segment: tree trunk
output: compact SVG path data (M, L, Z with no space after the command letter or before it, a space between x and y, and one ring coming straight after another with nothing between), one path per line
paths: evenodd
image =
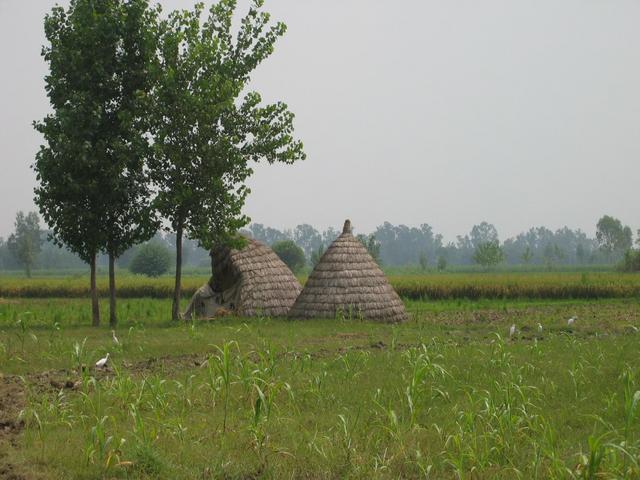
M90 290L92 306L92 325L97 328L100 324L99 301L96 282L96 254L94 253L91 258L90 265Z
M180 308L181 286L182 251L183 226L179 226L176 231L176 259L175 282L173 299L172 310L172 320L180 320Z
M110 319L109 321L112 328L117 325L116 306L116 296L115 273L115 259L114 255L110 251L109 256L109 282L110 300L109 304L110 308Z
M31 278L31 267L30 263L27 262L25 266L26 270L26 274L27 278Z

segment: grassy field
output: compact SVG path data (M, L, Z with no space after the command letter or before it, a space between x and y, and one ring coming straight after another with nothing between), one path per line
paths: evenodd
M609 272L582 272L496 273L437 273L389 275L389 281L403 298L440 300L463 299L574 299L631 298L640 296L640 275ZM88 276L80 274L66 277L43 276L30 279L13 276L0 277L0 297L11 298L75 298L88 296ZM169 298L173 288L173 276L151 278L126 274L118 274L117 281L118 296L122 298ZM188 298L209 279L208 275L188 275L183 278L183 295ZM107 278L102 275L99 279L99 289L103 297L107 295ZM301 283L305 281L306 277L300 277Z
M166 478L170 479L265 478L526 478L640 478L640 370L638 359L640 304L637 299L578 301L407 301L411 319L403 325L384 325L345 319L298 321L232 318L193 324L174 324L167 318L171 307L168 300L132 299L120 301L119 346L114 344L109 330L88 328L89 307L85 299L6 299L0 303L0 478ZM111 368L98 372L92 364L109 351ZM508 338L510 324L517 324L516 336ZM568 328L566 318L576 315L578 321Z

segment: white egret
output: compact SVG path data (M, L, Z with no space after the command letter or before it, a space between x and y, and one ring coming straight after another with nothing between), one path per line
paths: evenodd
M509 337L513 337L516 332L516 325L514 324L511 325L509 332Z
M114 344L118 346L120 345L120 342L116 335L115 331L113 329L112 332L112 336Z
M576 317L572 317L567 320L567 324L568 326L572 326L574 323L576 319Z
M100 369L105 367L108 361L109 357L110 354L108 352L107 355L96 362L95 367Z
M542 333L543 331L543 327L541 323L538 323L538 332Z

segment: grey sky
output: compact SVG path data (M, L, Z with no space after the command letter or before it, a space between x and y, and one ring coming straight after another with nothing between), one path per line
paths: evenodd
M267 0L266 8L290 27L274 54L254 76L255 87L268 100L284 99L296 114L297 135L304 141L309 160L294 166L263 166L256 170L246 211L254 221L282 228L305 222L319 227L338 226L349 216L359 231L369 231L384 221L416 225L427 222L448 239L469 231L472 225L486 219L496 225L503 239L535 225L580 228L592 234L596 220L604 213L615 215L636 230L640 225L637 195L640 166L640 2L636 0L406 0L394 2L375 0ZM38 53L43 42L42 17L55 2L47 0L0 0L0 170L0 236L11 231L16 209L31 210L35 177L29 168L40 141L29 122L42 117L48 109L42 78L47 69ZM193 6L193 1L164 0L165 9Z

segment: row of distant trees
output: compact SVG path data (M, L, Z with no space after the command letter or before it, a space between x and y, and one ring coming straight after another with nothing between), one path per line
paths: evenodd
M151 7L148 0L114 0L107 2L72 0L67 10L57 5L44 20L47 43L42 52L50 70L44 81L53 112L34 125L45 139L33 166L38 180L34 199L55 243L70 250L90 266L94 326L100 322L96 282L97 259L101 254L108 257L111 325L116 323L115 264L135 244L151 239L160 227L175 234L176 261L172 318L179 318L183 240L187 236L208 249L216 242L237 243L237 231L250 220L241 212L250 189L245 185L255 161L291 163L305 157L302 144L293 138L293 115L283 102L264 105L258 92L246 92L252 71L273 52L275 42L287 30L283 23L272 23L261 2L253 2L244 18L235 25L236 0L219 0L205 14L203 4L197 4L192 11L178 10L161 17L159 6Z
M423 270L435 269L444 270L450 265L479 265L489 268L501 263L512 265L543 265L549 267L564 265L612 264L622 261L628 270L639 270L640 254L633 247L633 231L618 219L605 215L596 223L596 237L591 238L581 231L565 227L554 232L544 227L533 228L501 243L495 226L485 222L475 225L467 235L457 237L456 241L447 243L426 224L419 227L396 226L386 222L369 235L357 234L359 239L379 264L390 266L417 266ZM28 276L33 268L50 269L68 269L82 266L82 259L66 248L59 248L47 238L50 232L41 230L37 213L17 213L14 233L6 240L0 239L0 269L10 270L24 268ZM297 272L313 267L317 263L327 247L338 237L339 232L332 228L320 232L306 223L292 229L280 230L259 224L253 224L242 233L269 244ZM116 261L121 268L129 268L141 249L147 245L153 245L155 249L146 249L150 263L161 254L159 248L175 252L177 241L175 232L157 231L150 240L130 247ZM208 267L210 262L207 251L194 240L186 239L181 246L183 264L199 267ZM98 256L97 265L108 266L108 256ZM142 268L139 273L154 272L159 270ZM636 242L640 248L640 230Z
M441 234L436 234L430 225L424 224L419 227L411 227L384 222L370 235L359 235L360 240L380 263L389 266L408 266L417 265L424 270L431 268L444 269L449 265L469 265L478 264L489 268L502 262L512 265L544 265L548 267L563 265L611 264L619 262L633 246L633 236L631 228L622 224L619 219L605 215L596 224L596 238L590 238L582 231L566 227L553 231L544 227L533 228L501 243L496 227L485 221L473 226L469 234L458 236L454 242L445 242ZM284 241L294 241L303 251L309 264L314 265L324 250L339 234L334 228L319 231L307 223L290 230L280 230L259 224L252 224L247 232L253 237L271 245Z

